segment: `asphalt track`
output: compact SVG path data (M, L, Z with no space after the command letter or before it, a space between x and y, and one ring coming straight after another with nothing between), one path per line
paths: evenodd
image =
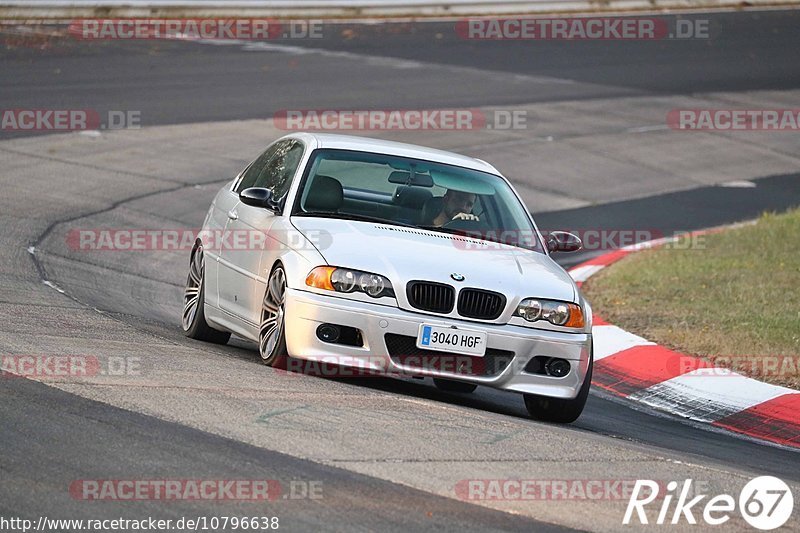
M709 19L710 39L634 41L468 41L456 35L454 22L376 25L323 25L321 39L276 39L263 48L256 44L252 53L242 53L242 45L195 46L163 41L101 41L88 44L67 38L42 51L40 43L8 49L1 56L3 100L25 109L46 103L73 109L129 109L142 111L142 126L240 119L268 118L281 109L392 108L427 108L517 104L651 94L685 94L720 91L776 90L796 88L800 82L800 34L795 30L800 22L800 11L763 11L685 15L677 18ZM376 60L347 65L346 76L338 67L342 57L278 53L272 45L321 49L330 52L375 56ZM444 65L434 80L415 67L415 61ZM386 57L406 61L404 68L386 70ZM461 69L489 74L477 79L466 79ZM525 77L539 80L534 86L525 83Z
M204 516L276 516L282 519L282 528L297 531L327 530L398 531L419 528L447 531L507 531L512 530L567 531L561 528L499 511L490 511L455 500L436 496L344 470L327 467L314 463L77 397L29 380L18 379L5 384L0 395L4 432L4 497L0 507L3 516L31 516L109 518L123 516L138 518L157 515L161 519ZM64 488L77 479L107 479L108 472L118 472L127 478L134 469L139 479L185 479L186 472L202 472L205 479L250 479L323 480L329 488L321 499L292 499L305 489L290 489L286 481L280 497L291 496L288 500L255 504L231 502L170 502L157 508L150 502L115 502L87 511L85 501L65 499Z
M55 383L57 388L6 378L0 387L3 436L1 500L3 515L78 517L217 515L253 511L246 503L86 502L71 499L65 489L76 478L258 478L323 480L324 500L280 501L257 511L278 514L289 530L429 530L540 530L547 527L537 519L584 529L612 530L622 517L618 505L495 505L522 517L456 500L447 479L527 476L606 479L613 477L706 478L722 492L757 474L771 474L800 483L798 453L708 431L595 393L580 420L566 429L529 421L518 396L482 389L472 396L437 393L429 384L412 381L291 379L259 366L251 346L237 340L227 347L212 347L185 340L176 327L186 254L110 257L77 255L64 247L63 234L69 227L196 227L219 183L269 139L231 139L221 127L175 129L165 147L139 137L87 147L73 136L23 139L24 144L2 145L4 247L12 251L3 259L2 353L104 353L141 357L146 373L127 382ZM612 43L574 48L564 43L537 43L520 54L492 42L487 48L450 37L443 26L422 25L410 36L383 33L380 26L358 27L354 37L299 44L374 57L364 62L336 54L304 54L277 49L247 51L238 45L215 46L186 43L71 43L47 51L11 49L0 57L3 107L68 107L141 110L145 126L270 117L275 110L290 108L511 106L540 102L610 101L651 95L794 89L798 84L795 12L712 15L720 32L712 43ZM751 189L647 183L654 194L600 198L571 209L545 210L537 218L542 228L652 228L665 233L746 220L766 209L780 210L800 203L800 182L796 173L770 177L766 170ZM385 57L449 65L438 79L429 69L395 63ZM232 149L212 161L212 141L201 137L214 130ZM283 409L302 409L311 414L270 425ZM40 284L42 276L63 288L74 300ZM39 251L34 262L24 249L31 244ZM742 69L742 56L759 58ZM557 196L570 198L570 182ZM565 265L585 258L564 257Z

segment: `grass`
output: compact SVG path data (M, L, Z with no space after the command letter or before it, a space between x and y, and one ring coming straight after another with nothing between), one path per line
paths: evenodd
M693 247L670 246L634 253L594 276L584 285L583 290L596 312L605 319L627 330L679 352L698 356L763 380L800 389L800 208L782 214L764 214L755 224L700 237Z

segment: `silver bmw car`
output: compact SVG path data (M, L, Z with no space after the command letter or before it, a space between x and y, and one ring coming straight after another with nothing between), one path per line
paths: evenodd
M232 333L258 343L260 356L266 365L286 368L287 361L322 362L392 376L431 377L439 389L467 394L480 385L522 393L527 410L534 419L570 423L580 416L588 395L592 371L592 311L569 275L549 257L552 253L579 250L581 241L571 233L553 232L544 238L512 185L493 167L482 160L413 145L342 135L295 133L277 140L216 194L192 251L181 325L190 338L225 344Z

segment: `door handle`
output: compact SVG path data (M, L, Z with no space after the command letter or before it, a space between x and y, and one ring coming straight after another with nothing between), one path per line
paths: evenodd
M238 213L233 209L231 209L227 214L228 218L232 220L237 220L238 218Z

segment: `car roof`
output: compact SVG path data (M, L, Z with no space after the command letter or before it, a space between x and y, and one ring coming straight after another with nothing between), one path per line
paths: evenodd
M290 135L287 137L295 137L314 142L318 148L341 149L385 154L427 160L491 173L497 175L501 175L498 170L488 163L482 160L451 152L410 144L366 137L324 133L313 133L303 132Z

